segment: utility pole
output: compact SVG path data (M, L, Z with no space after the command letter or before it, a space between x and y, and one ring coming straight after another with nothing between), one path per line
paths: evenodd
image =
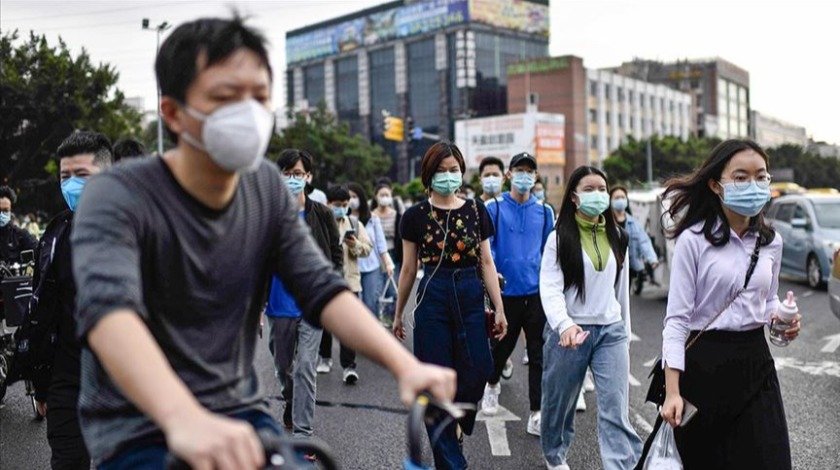
M157 148L159 157L163 155L163 129L161 109L161 95L160 86L158 82L157 87ZM142 30L156 31L156 56L159 52L160 46L160 37L163 32L171 28L171 25L165 21L154 27L150 27L150 23L148 18L144 18L142 21Z

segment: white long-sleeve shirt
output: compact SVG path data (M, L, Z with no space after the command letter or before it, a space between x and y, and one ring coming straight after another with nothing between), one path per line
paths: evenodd
M586 302L582 302L577 298L578 289L573 287L564 292L565 288L564 275L561 266L557 262L556 233L552 232L547 239L541 263L540 278L540 296L547 320L552 329L560 333L574 325L609 325L624 320L628 339L630 335L629 282L629 260L625 253L625 262L616 285L616 277L617 264L615 256L609 256L606 268L602 272L597 272L590 258L581 247L584 265L584 283L586 291Z
M731 230L729 243L717 248L707 241L702 231L703 223L698 223L681 233L677 239L671 266L670 286L663 335L663 362L673 369L684 371L684 361L686 340L691 331L699 331L717 314L743 285L756 241L756 233L750 230L742 239ZM778 291L783 241L778 233L768 246L761 246L758 263L746 290L736 297L732 305L709 326L709 330L746 331L769 325L770 317L779 307Z

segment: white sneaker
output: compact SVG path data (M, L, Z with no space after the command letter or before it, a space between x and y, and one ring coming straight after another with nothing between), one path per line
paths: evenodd
M591 392L595 390L595 384L592 377L591 371L587 371L585 375L585 377L583 385L583 390L586 392Z
M316 368L316 372L320 374L326 374L330 372L332 367L332 359L328 359L319 357L318 362Z
M552 465L546 461L546 466L548 470L570 470L570 469L569 465L565 464L556 465Z
M498 411L500 389L500 385L492 386L487 383L481 403L481 411L487 415L495 415Z
M355 369L350 367L344 369L343 376L343 380L345 384L349 385L353 385L359 380L359 376Z
M539 436L541 435L541 411L534 411L536 412L531 412L528 421L526 430L528 434Z
M587 406L584 397L584 392L582 389L581 391L578 398L576 406L576 411L581 412L586 410Z
M527 352L528 351L526 351L523 356L522 361L522 365L528 365L529 363L529 358Z
M501 376L503 379L508 380L512 378L513 370L513 363L509 358L506 362L505 366L502 371Z

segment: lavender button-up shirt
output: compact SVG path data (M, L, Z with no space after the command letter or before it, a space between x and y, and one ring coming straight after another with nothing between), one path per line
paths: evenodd
M663 333L663 360L671 368L684 371L685 348L686 340L690 332L700 330L719 312L743 285L756 240L757 233L750 231L742 239L732 230L729 243L717 248L706 240L702 232L703 223L699 223L682 233L677 240L671 268L670 289ZM783 243L779 233L768 246L762 246L756 268L746 290L709 326L708 330L745 331L769 325L770 317L779 307L778 287Z

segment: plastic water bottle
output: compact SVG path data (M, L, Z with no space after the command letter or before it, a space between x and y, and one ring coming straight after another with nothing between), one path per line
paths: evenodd
M777 314L778 319L774 320L771 325L769 338L771 343L780 347L785 347L789 344L791 340L785 336L785 332L791 327L791 324L798 312L798 307L795 301L794 293L788 290L786 298L781 304Z

